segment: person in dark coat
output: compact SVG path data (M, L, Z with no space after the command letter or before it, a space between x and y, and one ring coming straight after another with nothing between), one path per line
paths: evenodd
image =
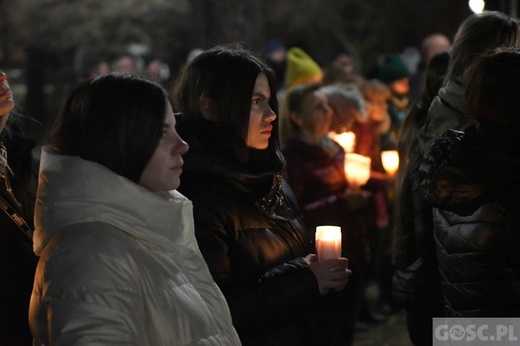
M466 100L468 108L478 123L462 132L450 129L437 139L425 155L425 159L420 168L421 188L426 199L435 207L433 216L434 236L444 299L445 314L450 317L519 317L520 311L520 228L518 213L520 206L520 102L516 86L520 77L520 48L500 48L483 54L470 69L467 76Z
M29 302L31 294L37 259L32 250L33 211L37 181L37 162L33 159L31 151L37 142L24 137L19 128L14 114L8 119L10 113L14 107L13 96L5 74L0 71L0 345L15 346L32 345L32 337L29 330L28 319Z
M343 257L321 261L317 260L314 246L304 225L292 192L284 178L285 161L279 150L277 106L274 75L263 60L239 46L217 46L202 53L187 65L176 84L174 95L175 109L182 112L178 125L179 132L190 145L190 151L185 157L183 184L179 190L193 202L196 235L200 249L215 280L222 290L229 304L234 325L244 345L346 345L343 324L349 312L342 303L341 294L352 272L347 269L348 260Z
M392 291L395 304L406 311L407 317L407 327L410 338L414 345L432 345L432 318L444 316L442 291L438 272L433 233L432 206L424 200L419 187L419 177L418 170L423 158L417 146L418 130L422 125L426 117L429 106L442 84L443 77L446 72L449 58L448 53L441 53L432 58L426 70L426 85L420 99L412 107L400 130L398 138L398 147L400 160L399 164L395 219L394 228L394 246L393 250L396 269L393 276Z

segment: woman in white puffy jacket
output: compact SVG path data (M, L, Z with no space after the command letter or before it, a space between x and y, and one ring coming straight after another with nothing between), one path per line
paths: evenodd
M79 83L69 96L42 153L35 219L34 251L40 258L35 278L29 314L31 331L37 345L236 345L240 343L232 324L226 301L211 276L195 240L191 202L174 189L179 186L183 163L182 156L189 147L177 134L172 109L162 88L158 85L141 77L119 74L109 74Z

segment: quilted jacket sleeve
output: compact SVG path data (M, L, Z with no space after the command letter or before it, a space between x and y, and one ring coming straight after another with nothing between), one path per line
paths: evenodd
M65 232L54 236L46 247L40 259L31 300L30 315L30 326L36 345L147 345L146 340L142 339L145 334L140 328L144 324L136 319L143 314L142 307L139 303L138 289L132 267L137 267L127 252L124 245L116 241L100 241L89 232L84 232L90 225L86 224L71 232Z

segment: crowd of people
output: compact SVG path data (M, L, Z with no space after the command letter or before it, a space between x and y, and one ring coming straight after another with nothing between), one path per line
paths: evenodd
M150 59L139 69L133 56L123 54L110 63L100 62L73 88L52 125L37 160L32 151L37 143L24 135L24 116L15 110L14 98L5 74L0 72L0 345L106 344L145 345L354 345L354 336L370 323L384 323L392 313L405 310L411 345L432 345L432 319L436 317L520 317L520 235L517 231L520 185L520 101L515 92L520 75L519 21L500 12L489 11L467 17L452 40L438 33L425 37L416 69L411 69L405 55L389 51L368 75L358 72L353 52L341 51L330 63L322 67L301 47L286 47L280 39L269 40L265 52L253 52L236 43L191 51L175 81L166 83L170 75L161 59ZM341 227L341 248L337 257L324 259L317 251L316 228L324 225ZM363 180L354 179L354 157L362 157L370 162ZM400 162L396 173L381 158L385 151L397 151ZM372 283L379 287L377 305L367 302L367 289ZM349 133L350 146L337 139Z

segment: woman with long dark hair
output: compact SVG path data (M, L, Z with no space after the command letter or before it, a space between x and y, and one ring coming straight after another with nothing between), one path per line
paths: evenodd
M285 161L279 150L277 105L274 75L263 60L239 46L217 46L202 53L189 63L178 80L174 92L175 106L183 113L178 130L190 145L190 152L186 155L182 191L194 203L195 231L199 245L213 276L225 295L230 307L234 325L243 343L249 345L305 345L348 344L344 316L349 313L334 298L345 286L351 273L347 268L348 260L342 257L323 261L318 260L312 242L305 228L291 191L284 178Z

